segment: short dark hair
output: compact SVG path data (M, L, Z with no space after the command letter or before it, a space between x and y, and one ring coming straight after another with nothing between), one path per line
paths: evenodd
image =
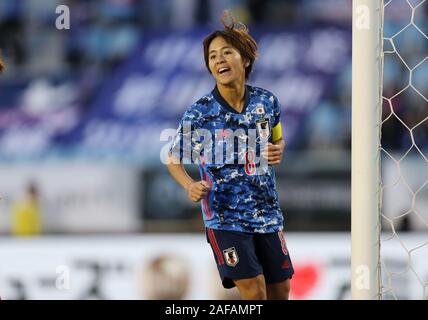
M242 23L236 23L231 15L226 11L222 16L222 22L224 26L224 30L217 30L209 34L203 41L204 57L206 66L210 74L208 55L209 57L209 44L217 37L221 37L229 44L236 48L242 57L250 63L245 69L245 78L247 81L251 72L252 72L253 64L257 56L258 47L256 42L248 32L248 28ZM226 21L227 18L231 18L232 22L228 24Z

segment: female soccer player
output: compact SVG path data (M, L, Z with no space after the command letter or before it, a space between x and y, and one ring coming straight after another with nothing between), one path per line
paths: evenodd
M294 272L283 234L283 217L278 201L274 170L272 166L280 163L285 145L281 130L280 115L281 109L277 98L269 91L246 84L257 56L257 44L242 24L227 25L223 19L224 30L217 30L208 35L203 42L204 58L207 69L215 79L216 85L214 89L187 109L182 119L168 157L168 170L173 177L186 191L192 201L201 203L207 238L212 248L224 288L237 287L243 299L288 299L291 278ZM183 165L186 160L200 165L201 181L194 181L187 173ZM216 157L212 162L213 153Z

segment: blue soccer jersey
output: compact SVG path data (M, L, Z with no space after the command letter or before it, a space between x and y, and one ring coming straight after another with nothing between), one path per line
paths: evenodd
M277 98L270 92L264 89L246 85L244 109L240 113L233 109L222 97L216 87L211 93L204 96L186 110L181 120L170 150L176 159L180 158L181 163L199 163L201 178L209 184L208 194L202 199L201 204L205 226L212 229L257 233L269 233L283 230L283 216L279 205L274 170L260 154L261 150L267 142L274 142L281 138L280 105Z

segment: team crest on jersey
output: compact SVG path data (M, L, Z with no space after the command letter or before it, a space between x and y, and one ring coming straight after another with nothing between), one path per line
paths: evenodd
M223 252L225 259L227 265L232 267L236 266L239 261L239 259L235 248L233 247L223 250Z
M262 139L268 139L270 136L271 132L270 128L269 121L268 119L261 119L257 121L256 120L256 125L257 131L259 135Z
M257 105L256 110L255 108L256 114L260 115L265 114L265 111L263 105Z

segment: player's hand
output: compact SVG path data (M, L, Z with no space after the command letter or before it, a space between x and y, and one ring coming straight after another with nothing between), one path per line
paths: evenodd
M275 165L281 163L284 147L283 145L276 145L269 142L265 147L265 148L262 153L263 157L268 160L268 164L271 165Z
M194 202L199 202L208 193L209 187L207 182L203 180L199 181L196 181L191 183L186 189L189 199L193 201Z

